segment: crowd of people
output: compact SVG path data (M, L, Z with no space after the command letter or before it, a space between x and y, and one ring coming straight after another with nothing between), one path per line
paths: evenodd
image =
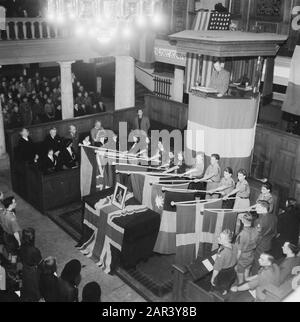
M56 258L52 256L44 258L35 244L35 230L32 228L21 229L16 214L16 210L17 204L15 198L11 196L4 198L3 193L0 193L0 275L0 302L79 302L79 296L78 287L81 281L81 272L82 266L81 262L76 259L70 260L65 265L59 277L58 273ZM101 302L101 286L96 282L90 282L85 285L82 292L81 302Z
M33 77L22 76L7 78L9 77L2 77L0 88L0 100L1 102L5 128L19 128L23 126L28 126L48 122L62 120L61 82L60 76L49 78L45 76L41 76L37 71ZM76 78L73 73L74 116L76 117L105 112L105 107L99 93L87 92L80 82Z

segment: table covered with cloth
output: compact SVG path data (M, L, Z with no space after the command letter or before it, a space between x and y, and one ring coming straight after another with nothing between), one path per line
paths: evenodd
M111 203L112 189L108 189L84 198L84 208L83 223L91 229L92 233L89 239L81 248L82 253L96 261L98 266L102 267L106 273L110 273L120 265L125 268L131 268L136 266L136 264L142 260L147 260L152 254L159 230L160 222L160 215L142 205L134 198L132 194L127 194L124 210L122 210Z

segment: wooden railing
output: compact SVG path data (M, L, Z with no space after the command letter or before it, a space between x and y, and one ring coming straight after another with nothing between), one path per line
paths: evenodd
M170 79L166 78L154 77L154 91L153 93L157 96L167 99L170 99L171 97L171 84L172 84Z
M0 40L18 40L39 39L43 39L60 38L69 37L74 35L74 28L66 26L60 26L49 24L45 19L41 18L8 18L6 21L6 30L3 30L0 34Z

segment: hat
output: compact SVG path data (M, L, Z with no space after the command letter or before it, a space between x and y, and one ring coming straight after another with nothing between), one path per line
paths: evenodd
M61 274L61 278L66 281L68 281L73 283L75 280L80 274L82 266L79 260L73 259L66 264Z
M100 302L101 298L101 289L100 285L96 282L90 282L84 286L82 293L82 302Z

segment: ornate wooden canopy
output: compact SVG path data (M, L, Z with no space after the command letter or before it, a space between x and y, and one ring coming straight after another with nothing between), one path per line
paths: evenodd
M236 31L197 31L187 30L169 36L172 41L176 41L177 51L185 53L194 53L218 57L228 57L271 56L275 56L279 50L279 46L283 44L287 40L288 36L269 33L256 33Z

